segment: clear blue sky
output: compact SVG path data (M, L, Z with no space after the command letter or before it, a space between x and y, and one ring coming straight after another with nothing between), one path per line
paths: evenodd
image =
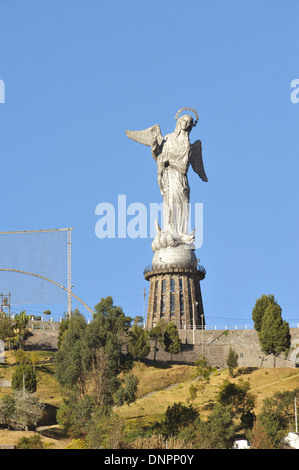
M143 277L143 269L152 262L151 239L98 239L95 234L95 207L103 201L117 205L117 195L126 195L127 203L140 202L149 207L150 202L162 202L156 180L156 167L148 149L127 139L125 129L138 130L159 123L163 135L174 130L176 110L184 106L194 107L199 115L199 122L190 135L191 141L202 139L205 168L210 182L204 183L190 169L191 203L204 203L204 242L197 254L208 273L201 286L207 325L250 325L252 307L259 295L273 293L282 307L284 318L292 324L299 321L298 275L299 257L298 186L299 168L299 105L291 102L291 81L299 77L299 0L188 0L117 1L105 0L0 0L0 78L5 84L5 103L0 105L1 204L1 231L74 227L72 238L72 260L74 292L92 307L103 297L109 295L131 316L143 314L143 289L150 287ZM52 310L59 315L62 308L58 306Z

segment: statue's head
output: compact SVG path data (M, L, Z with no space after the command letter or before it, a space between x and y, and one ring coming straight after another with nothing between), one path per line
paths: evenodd
M188 135L190 132L194 124L193 118L189 115L187 114L178 118L175 130L176 133L180 133L181 130L188 132Z
M175 117L177 121L176 127L175 130L176 133L180 133L181 130L186 130L189 134L191 130L194 125L195 127L198 121L198 115L195 109L188 107L182 107L177 113ZM195 114L196 118L195 122L194 120L191 116L187 114L179 117L179 116L183 110L191 111Z

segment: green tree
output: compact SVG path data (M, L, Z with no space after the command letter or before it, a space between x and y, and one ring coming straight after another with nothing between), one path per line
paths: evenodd
M210 366L209 367L207 360L204 356L200 355L196 362L195 361L196 369L196 379L195 386L196 390L197 390L201 391L202 397L202 403L203 401L203 396L204 390L210 381L210 377L211 375L215 370L216 369Z
M103 346L97 347L94 346L90 348L91 359L91 363L90 374L91 380L94 385L94 393L97 404L100 406L109 408L113 403L113 390L118 388L119 381L115 382L113 376L110 372L109 359L107 354L106 354Z
M109 365L111 374L115 376L122 372L130 370L133 365L131 356L128 352L128 347L130 336L130 330L132 319L124 314L122 308L113 304L113 300L110 296L106 298L102 298L100 303L96 305L94 309L96 313L94 319L96 323L92 322L89 326L91 328L96 327L98 334L98 339L104 347L105 352L109 358Z
M16 422L22 425L27 431L30 426L35 428L42 417L45 404L38 402L37 398L31 393L23 391L14 391L15 409L15 418Z
M70 315L66 312L65 311L64 316L61 322L60 321L58 336L58 349L60 348L64 337L65 332L67 331L69 327L70 319L73 319L77 317L82 317L82 315L77 307L75 309L71 311L71 315Z
M15 401L12 395L6 395L1 399L0 404L0 423L3 424L9 428L12 424L14 419L15 411Z
M57 412L57 421L60 426L63 426L72 437L78 438L83 435L87 434L91 420L93 419L93 415L96 409L96 403L93 397L89 395L85 394L83 398L79 399L78 395L74 393L70 393L67 398L65 397L62 404Z
M125 392L124 397L126 403L129 404L135 401L136 398L136 394L139 380L138 379L134 374L130 373L125 376L125 381L124 388Z
M255 402L254 396L249 392L250 386L248 382L242 382L241 380L239 384L232 383L226 379L220 387L217 398L218 403L224 406L228 406L233 414L241 419L241 423L246 427L252 427L254 420L254 415L253 411Z
M26 315L26 311L21 311L20 314L16 314L14 318L15 322L15 328L17 332L16 341L17 347L24 349L26 339L30 336L31 332L30 334L29 330L26 328L31 316Z
M0 420L9 427L16 424L22 425L27 431L29 427L36 427L39 421L42 417L45 404L38 402L37 398L33 394L23 390L15 390L12 395L7 396L2 399L0 405Z
M144 358L148 355L150 351L150 347L146 330L138 325L137 321L135 319L133 327L130 340L128 349L133 358L138 360L139 363L142 358Z
M94 319L88 327L89 338L87 345L92 352L102 346L108 360L108 367L107 376L110 382L109 389L112 397L121 386L120 373L125 374L132 369L133 365L132 355L129 352L130 334L130 330L132 319L125 315L121 307L114 305L111 297L107 297L106 299L102 299L100 303L95 306L95 314Z
M178 354L180 351L182 347L182 343L179 337L177 326L172 322L171 322L166 325L164 332L163 341L165 351L170 353L171 355L171 362L172 360L172 355L174 354Z
M258 417L254 422L252 429L249 431L248 435L251 447L255 449L272 449L274 448L268 435L266 430L261 421Z
M124 386L123 387L118 389L116 393L116 403L119 407L125 403L129 404L135 401L138 384L138 379L134 374L130 373L125 376L124 382Z
M273 448L278 449L282 447L282 439L285 433L284 423L284 419L282 414L279 410L274 408L272 401L267 398L263 401L263 406L261 412L258 417L259 421L265 430Z
M13 341L15 334L14 335L13 323L12 319L6 314L2 312L0 312L0 340L4 340L2 341L10 343L9 344Z
M230 407L218 403L215 406L207 421L200 421L196 423L196 430L194 440L197 447L211 449L227 449L231 448L235 438L236 427L233 421L233 414Z
M33 367L33 371L35 372L36 370L36 366L39 362L40 360L40 356L38 352L36 351L32 351L29 356L30 363L31 363Z
M283 392L276 392L272 397L267 399L267 409L271 408L274 412L280 415L280 419L281 423L285 430L295 430L294 403L295 397L299 397L299 388L285 391Z
M260 345L263 352L268 355L272 354L274 357L274 367L275 365L275 357L276 357L283 352L286 352L290 347L291 339L288 322L282 320L281 309L279 305L270 303L266 309L263 316L261 328L258 334Z
M180 403L175 403L167 408L164 419L161 425L163 434L167 437L177 435L182 428L192 425L195 421L199 419L199 414L198 409L191 404L187 406L179 402Z
M45 314L47 318L49 316L51 315L51 311L49 310L45 310L43 313L43 318L45 321Z
M162 319L158 324L149 331L149 338L151 338L154 342L154 362L156 359L157 346L158 342L162 342L160 343L163 344L164 331L165 331L166 324Z
M126 448L124 433L124 420L114 413L103 415L99 408L96 413L95 413L91 422L89 428L86 438L90 448L118 449Z
M230 347L228 356L226 361L229 371L229 373L230 377L234 377L234 368L235 370L238 366L238 354L234 351L232 347Z
M71 390L76 390L82 398L84 396L86 384L88 377L88 371L89 363L83 343L83 340L86 329L86 322L83 316L81 315L75 317L70 320L69 327L66 332L62 344L55 357L56 369L56 377L59 383L64 387Z
M254 307L252 313L252 318L254 322L254 327L258 333L260 330L262 325L262 321L265 311L269 304L273 305L277 305L274 297L271 293L270 295L263 295L258 299L257 299Z
M265 430L273 448L280 448L282 444L281 439L285 436L287 432L294 429L294 399L299 392L299 388L293 390L282 392L276 392L272 397L268 397L263 400L261 412L257 418Z
M122 384L120 377L121 373L125 374L133 367L132 357L128 352L128 347L130 335L129 331L132 319L125 316L121 308L114 306L112 298L108 297L95 306L95 314L91 323L87 325L84 318L80 316L71 319L67 329L64 334L61 346L56 355L56 376L60 384L70 390L77 391L81 400L85 396L87 383L91 381L94 386L94 394L97 404L107 408L107 410L113 405L116 393Z
M58 349L60 349L65 334L69 327L69 320L68 318L64 318L60 323L59 327L58 338Z
M12 382L11 386L13 390L25 390L30 393L34 393L37 388L37 382L36 375L31 364L21 363L16 368L14 373L12 377Z

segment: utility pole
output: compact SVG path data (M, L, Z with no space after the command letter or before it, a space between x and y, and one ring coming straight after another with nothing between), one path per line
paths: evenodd
M202 357L204 357L204 315L202 312L201 317L201 321L202 337Z
M146 323L145 314L145 310L146 296L146 292L144 287L143 298L144 296L143 305L143 320L145 326Z
M74 228L68 228L67 231L67 289L71 292L72 287L71 270L71 232ZM72 300L72 296L70 292L67 292L67 305L68 317L70 320L71 316Z
M297 411L296 396L294 402L295 400L295 432L298 433L297 417Z

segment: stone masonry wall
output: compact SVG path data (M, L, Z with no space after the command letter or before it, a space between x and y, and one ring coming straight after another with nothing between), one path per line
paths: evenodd
M291 347L286 359L283 354L281 357L265 356L260 347L257 332L254 330L225 330L219 331L211 330L195 330L195 344L193 344L193 330L186 330L180 329L179 333L183 346L181 352L172 356L173 362L190 364L194 364L199 355L203 354L211 366L221 369L227 367L226 362L229 352L230 346L238 355L238 367L275 367L288 367L295 368L299 362L299 358L295 358L299 352L299 328L290 329L291 337ZM170 354L165 352L162 347L158 343L158 349L156 353L156 361L170 361L171 357ZM154 347L152 342L151 347L151 351L148 358L153 359L154 355Z

